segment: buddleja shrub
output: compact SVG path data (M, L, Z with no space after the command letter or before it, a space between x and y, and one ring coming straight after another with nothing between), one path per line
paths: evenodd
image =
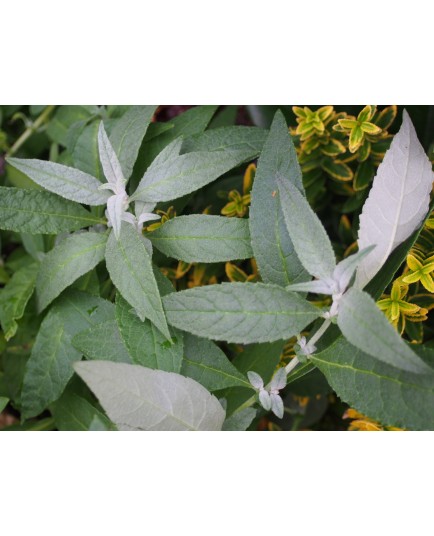
M316 368L320 369L336 393L352 406L387 425L416 429L434 429L434 358L429 347L407 345L375 304L398 270L427 217L434 173L405 111L402 126L382 161L360 218L358 252L337 263L328 235L307 201L294 145L282 114L278 111L269 132L253 127L228 127L202 131L191 136L187 127L155 137L163 142L148 145L151 156L138 159L143 141L153 137L147 131L156 106L136 106L110 122L92 122L93 143L103 172L93 174L69 166L40 160L9 158L8 164L23 173L43 189L0 188L0 228L20 233L35 261L18 270L2 292L1 322L6 339L13 337L34 289L37 311L44 314L29 359L24 362L23 380L15 403L25 420L50 411L58 429L110 430L245 430L261 410L271 411L282 419L284 407L280 393L287 385ZM151 233L142 233L145 222L160 219L155 213L156 204L185 197L260 154L251 196L250 220L195 214L173 218ZM154 249L180 261L210 263L255 257L262 283L224 283L175 292L171 284L153 264ZM286 366L274 371L284 340L297 336L296 357ZM236 367L212 340L248 345ZM57 235L55 246L46 252L35 237L45 234ZM324 309L306 297L331 295L331 306ZM108 274L105 294L98 283L104 260ZM206 106L194 110L196 122L209 113ZM100 405L96 404L79 378L95 393ZM301 334L312 325L313 334L308 340Z

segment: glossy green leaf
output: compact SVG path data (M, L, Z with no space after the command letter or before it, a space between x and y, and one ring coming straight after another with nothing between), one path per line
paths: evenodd
M295 148L290 137L286 123L282 113L278 112L275 117L258 162L258 166L252 190L252 199L250 211L250 230L254 254L262 279L266 283L273 283L285 287L291 283L305 281L310 278L304 269L296 254L286 227L278 196L277 178L282 177L294 183L303 192L301 171L297 159Z
M45 189L62 197L69 200L89 205L105 205L110 194L107 191L98 189L101 185L100 181L94 177L77 169L52 162L42 160L28 159L8 158L8 163L24 173L34 181Z
M119 330L122 339L131 357L133 363L154 369L165 370L169 372L180 372L183 356L183 333L175 328L170 328L171 340L167 340L161 333L149 320L141 321L129 304L122 296L118 294L116 300L116 317Z
M406 428L412 430L434 430L434 413L432 409L434 405L434 370L425 375L416 374L398 369L376 359L356 348L341 337L324 351L311 357L312 361L323 373L330 384L342 401L371 418L380 422L384 425ZM434 359L432 351L415 345L415 349L429 364L434 365Z
M41 263L41 268L39 272L36 284L36 290L39 312L44 309L64 290L80 277L91 270L100 262L104 259L106 243L107 243L107 233L84 232L82 233L74 234L63 241L46 255Z
M14 273L12 277L0 292L0 321L4 336L7 341L15 335L18 327L17 321L23 316L26 306L34 290L37 275L39 267L37 263L33 263L20 269Z
M352 344L364 352L388 364L400 369L415 373L426 373L430 371L423 361L410 349L377 306L374 300L365 292L355 288L352 288L344 294L339 303L339 312L337 320L338 325L346 339Z
M131 106L123 116L116 120L111 130L110 136L110 140L120 162L125 179L128 179L131 175L133 168L138 156L139 150L149 125L157 108L154 104L149 106Z
M70 290L66 292L50 310L42 323L30 356L26 366L22 394L22 413L25 418L33 417L40 413L51 403L58 399L73 374L72 363L81 359L81 354L72 345L71 341L74 335L92 326L113 318L114 310L114 305L100 298L77 291Z
M120 430L221 430L225 416L225 412L216 398L197 382L175 373L149 369L141 366L99 361L101 362L83 362L74 364L76 371L95 394L110 418Z
M0 229L9 230L33 234L56 234L62 232L67 232L94 225L104 223L104 220L91 214L80 205L74 202L66 200L56 195L46 191L30 190L0 186Z
M211 392L222 389L235 386L243 386L251 389L251 386L247 379L234 366L219 347L211 341L189 334L185 334L184 341L184 356L181 373L185 376L192 378L201 384Z
M119 240L112 231L109 237L106 249L106 265L112 281L122 295L135 309L139 317L143 322L146 318L150 319L166 338L170 338L158 288L153 271L151 260L141 237L132 226L124 223L121 227Z
M104 360L116 362L133 363L132 359L121 337L116 320L112 319L98 324L76 334L72 339L72 345L87 358L91 360Z
M248 221L243 219L206 215L186 215L169 220L163 225L148 235L154 246L168 256L187 262L223 262L238 259L251 258L253 254L250 244L250 237Z
M280 287L258 283L225 283L218 285L212 285L190 289L165 296L163 301L168 320L174 326L199 336L236 343L269 342L276 340L289 338L297 334L311 322L321 315L321 310L294 294L290 294Z

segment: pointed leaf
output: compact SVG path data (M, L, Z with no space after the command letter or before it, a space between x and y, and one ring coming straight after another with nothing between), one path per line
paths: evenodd
M40 414L51 403L59 398L73 374L72 363L81 359L81 354L71 345L71 339L75 334L101 322L113 318L114 310L114 305L100 298L76 291L67 291L50 310L42 323L25 370L22 394L22 413L25 419Z
M106 249L106 262L108 271L114 284L122 295L135 309L139 317L143 321L147 318L152 321L165 337L170 338L159 292L152 267L151 259L141 238L133 227L127 224L123 223L118 241L112 232L109 237Z
M301 169L298 164L295 148L290 137L286 123L282 113L278 112L275 117L268 136L259 159L252 191L252 202L250 210L250 230L252 241L252 246L262 279L266 283L273 283L282 286L286 286L291 283L305 280L309 278L295 253L294 248L287 230L277 194L277 177L280 176L292 181L303 192Z
M168 221L163 225L148 235L154 246L168 256L187 262L223 262L231 260L250 258L253 254L250 244L250 238L248 221L244 219L205 215L190 215L177 217Z
M373 185L360 216L360 224L358 242L359 248L363 249L371 245L376 245L375 249L363 260L357 271L355 286L362 289L378 272L385 263L392 251L409 237L421 224L428 210L430 194L434 177L431 164L418 139L412 123L406 111L404 111L402 126L392 141L391 145L378 169Z
M270 394L271 406L271 410L278 418L282 419L284 415L284 407L282 399L278 394Z
M279 192L281 205L284 216L287 229L295 248L298 257L306 270L312 275L320 279L324 279L331 276L333 271L336 266L336 261L332 246L325 230L321 222L312 209L306 199L294 185L289 181L279 177L277 181Z
M17 320L21 319L24 313L27 304L34 290L37 275L39 267L35 262L16 271L6 285L0 292L0 319L1 325L6 341L12 338L15 334L18 327Z
M104 223L104 220L93 215L77 203L69 201L49 192L0 186L0 229L8 230L33 234L57 234L61 232L67 232L94 225Z
M99 125L97 121L95 121L85 127L79 135L73 148L72 155L74 166L84 172L89 174L98 179L99 183L100 183L105 179L99 157L98 142L98 135Z
M338 325L346 339L353 345L381 361L400 369L415 373L424 373L429 372L429 368L405 343L377 306L372 298L365 292L352 287L341 299L339 303Z
M86 330L77 333L72 339L72 345L87 358L91 360L103 360L116 362L133 363L132 359L122 339L115 318L96 325Z
M35 182L47 190L69 200L89 205L104 205L109 197L109 193L97 189L101 184L99 180L92 176L77 169L52 162L33 159L29 159L7 158L8 163L29 177Z
M131 196L131 200L152 201L158 202L176 199L194 191L208 184L248 159L256 156L256 149L252 149L250 157L246 157L246 153L228 152L210 152L206 151L187 153L166 161L162 164L152 163L143 177L135 193Z
M363 258L364 258L376 247L372 245L340 261L334 271L333 275L335 280L339 282L340 289L346 289L348 286L356 270Z
M247 371L247 376L251 385L256 389L260 389L264 388L264 381L260 375L253 371Z
M249 408L245 408L235 413L226 419L221 430L226 431L245 431L249 427L256 416L257 410L251 407Z
M175 328L170 328L171 339L169 342L154 325L149 320L141 321L129 303L118 294L116 298L116 314L117 322L122 339L132 359L132 363L155 369L164 370L170 372L180 372L183 356L183 333Z
M173 293L163 298L164 305L169 323L181 329L202 337L240 343L263 342L289 338L297 334L312 321L321 315L321 310L315 307L295 294L290 294L280 287L258 283L225 283L218 285L211 285Z
M95 394L111 420L122 430L221 430L225 416L225 412L216 398L198 383L193 380L174 373L150 369L136 365L106 362L83 362L75 364L75 369Z
M113 185L123 185L126 181L123 175L122 169L119 160L107 135L102 120L100 123L98 134L98 143L100 159L107 182Z
M9 402L9 399L5 397L1 397L0 395L0 413L3 412L3 411Z
M211 341L186 334L184 338L184 357L181 372L184 375L194 379L211 392L229 387L240 386L251 388L250 384L246 379L232 364L221 349Z
M312 362L319 368L342 401L371 418L380 422L384 425L405 428L411 430L434 430L434 371L426 375L416 374L398 369L374 358L353 346L341 336L332 345L320 353L311 356ZM418 345L414 345L415 350L427 361L434 365L433 351Z
M147 106L131 106L124 115L115 122L110 134L110 141L115 153L118 157L125 179L128 180L132 173L134 165L137 159L140 148L148 127L157 108L156 104Z
M85 232L70 236L62 242L47 254L42 261L36 284L36 291L39 311L44 310L46 306L54 300L58 295L81 276L93 269L96 265L104 259L105 249L107 241L107 233Z

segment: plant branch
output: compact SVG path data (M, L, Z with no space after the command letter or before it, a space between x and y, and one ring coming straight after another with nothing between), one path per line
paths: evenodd
M37 129L45 123L48 118L55 107L54 105L49 105L44 110L35 121L34 123L27 128L15 142L12 146L7 153L7 156L13 156L18 150L28 139Z

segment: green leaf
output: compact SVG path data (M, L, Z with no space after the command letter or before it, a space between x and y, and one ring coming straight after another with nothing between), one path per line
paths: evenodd
M15 335L18 327L17 321L23 316L26 306L34 290L37 275L39 267L35 262L16 271L10 280L0 292L0 320L4 336L7 341Z
M101 186L100 181L94 177L77 169L52 162L42 160L28 159L8 158L7 162L25 174L45 189L62 197L69 200L90 205L105 205L110 194L106 191L97 189Z
M258 374L262 377L265 383L268 383L271 379L276 368L280 361L280 357L283 350L284 343L278 340L277 342L247 345L243 349L233 360L233 364L239 371L245 375L250 371L256 372Z
M152 138L150 141L146 141L140 152L138 161L140 174L140 177L150 164L161 152L165 147L181 135L185 138L199 134L204 131L215 113L218 107L213 105L204 105L202 106L196 106L189 110L170 120L171 128L157 136ZM154 131L153 125L150 126Z
M221 152L223 158L230 154L235 157L241 162L244 156L244 160L250 160L257 157L261 151L268 133L266 130L254 127L236 126L232 126L209 130L185 140L182 145L182 153L206 151L213 152Z
M410 349L377 306L374 300L365 292L353 287L343 295L339 302L339 311L337 321L338 325L346 339L353 345L375 358L399 369L422 374L430 372L429 367Z
M198 383L193 380L174 373L145 368L140 366L99 361L75 363L75 369L95 394L111 420L122 430L221 430L225 416L225 412L216 398Z
M0 414L4 410L9 402L9 399L5 397L0 397Z
M162 305L160 295L153 271L151 259L142 239L131 225L122 224L119 239L115 237L113 231L109 237L106 249L106 262L108 271L114 284L122 295L135 309L139 317L143 322L146 318L150 319L166 338L171 339Z
M83 232L68 237L46 255L42 261L36 284L36 289L39 311L43 310L64 290L80 277L90 271L100 262L104 259L105 249L107 241L107 233Z
M205 215L186 215L169 220L163 225L148 235L148 237L156 247L166 255L187 262L224 262L229 260L251 258L253 254L250 244L250 238L248 221L244 219Z
M46 131L51 140L66 147L67 145L69 131L71 126L78 122L89 120L94 115L98 114L99 110L97 106L85 106L69 105L67 106L61 106L57 109L55 114L48 124L47 131Z
M188 194L212 182L225 173L247 160L256 156L258 150L252 149L249 157L247 151L238 151L219 152L200 151L179 155L178 153L182 144L176 140L165 149L163 158L160 154L147 170L140 182L135 193L131 196L131 200L137 200L147 202L156 202L173 200Z
M170 328L171 341L166 339L155 327L149 320L141 321L126 300L118 293L116 300L116 318L121 337L132 359L133 363L154 369L165 370L169 372L180 372L183 356L183 333L174 328Z
M115 319L103 322L92 327L84 331L77 333L72 339L72 343L75 348L87 358L91 360L104 360L116 362L133 363L132 359L121 337L116 320Z
M103 223L104 220L93 215L78 204L64 199L47 191L29 190L0 186L0 229L8 230L33 234L55 234L72 231L85 227Z
M116 120L110 134L110 140L120 162L125 179L128 180L132 173L134 165L137 159L140 148L148 127L157 108L154 104L149 106L131 106L123 116Z
M321 310L294 294L290 294L280 287L258 283L224 283L219 285L212 285L190 289L165 296L163 301L169 323L181 329L202 337L239 343L267 342L289 338L297 334L311 322L321 315Z
M223 424L222 431L245 431L249 427L253 420L256 416L257 410L251 407L247 407L240 411L233 414L225 420Z
M52 405L51 409L57 429L61 431L88 431L96 417L109 429L112 425L105 415L87 400L67 388L58 401Z
M312 361L323 373L330 384L342 401L371 418L380 421L383 425L406 428L412 430L434 430L434 374L420 375L398 369L374 358L351 345L341 337L324 351L311 357ZM416 345L415 350L430 363L434 364L433 352Z
M310 278L298 259L286 227L277 192L277 177L281 176L292 181L303 192L302 177L295 150L283 114L279 111L275 117L260 157L252 191L252 201L250 211L250 230L254 255L263 281L267 283L273 283L284 287L294 282L305 281Z
M73 149L72 155L74 166L84 172L98 179L98 181L102 181L104 177L99 157L98 144L98 138L99 122L95 121L84 128L78 137Z
M114 305L100 298L76 291L71 290L66 292L50 310L42 323L29 359L26 365L22 394L22 413L25 419L39 414L51 403L58 399L73 374L72 363L81 359L81 355L72 345L71 341L74 335L92 326L113 318L114 310Z
M250 383L232 364L221 349L211 341L186 334L184 338L184 356L181 373L185 376L192 378L201 384L211 392L229 387L242 386L252 389Z
M336 266L336 261L334 252L331 243L325 230L321 222L312 209L306 199L294 185L289 181L279 177L277 180L279 191L281 205L284 216L287 229L295 248L298 257L306 270L312 275L320 279L324 279L331 276Z

